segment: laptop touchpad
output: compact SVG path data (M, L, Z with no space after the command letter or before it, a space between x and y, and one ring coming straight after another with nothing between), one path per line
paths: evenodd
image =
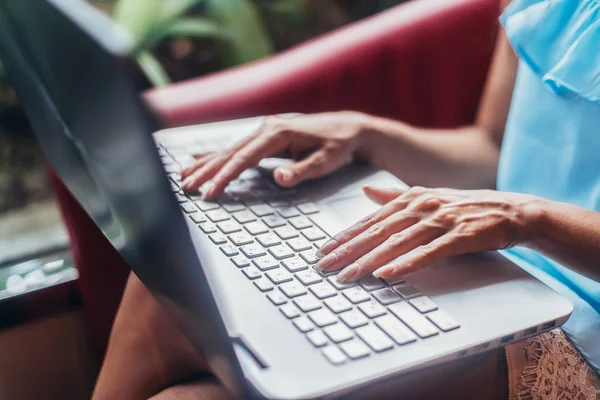
M332 216L346 227L347 227L357 222L377 210L380 207L363 194L361 193L350 197L336 198L326 201L327 208L330 210Z

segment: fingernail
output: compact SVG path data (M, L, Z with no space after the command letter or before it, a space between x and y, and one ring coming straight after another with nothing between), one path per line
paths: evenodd
M213 190L215 186L214 182L209 180L202 185L201 190L202 193L201 198L204 200L208 198L212 195Z
M391 267L386 267L384 266L374 271L372 275L376 278L382 279L386 279L392 277L395 273L395 268Z
M359 268L358 264L354 263L342 270L337 276L337 277L340 282L344 282L353 279L357 274L359 270Z
M320 248L317 252L318 257L322 257L326 255L332 251L337 245L337 243L333 240L331 240L327 242L322 246Z
M327 268L334 264L337 260L338 256L334 253L328 255L324 258L318 261L318 262L315 267L316 271L322 272Z

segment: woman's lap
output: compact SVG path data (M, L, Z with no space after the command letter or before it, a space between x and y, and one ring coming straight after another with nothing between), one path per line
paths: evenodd
M190 398L215 399L230 398L228 392L211 377L208 365L176 327L142 283L132 274L129 279L121 305L115 321L104 363L100 373L93 398L99 400L118 398L123 399L139 399L152 398L156 400ZM408 398L507 399L508 377L504 352L500 350L438 366L379 384L374 388L367 388L349 397L362 399L367 395L379 398Z

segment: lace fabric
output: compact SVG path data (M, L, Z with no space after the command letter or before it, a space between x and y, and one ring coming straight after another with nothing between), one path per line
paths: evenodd
M519 400L555 399L562 400L570 399L585 400L593 400L600 399L600 377L587 364L560 329L556 329L507 348L507 359L510 368L515 368L515 379L510 383L509 398Z

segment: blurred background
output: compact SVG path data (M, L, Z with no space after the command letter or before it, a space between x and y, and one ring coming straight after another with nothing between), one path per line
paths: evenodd
M82 314L78 309L78 295L73 284L78 274L71 261L67 233L54 200L44 156L37 144L26 117L3 71L0 59L0 398L40 398L30 393L46 390L45 398L87 398L96 374L85 360L92 357L84 331L86 324ZM89 0L97 7L131 31L135 39L134 57L131 67L139 91L201 76L263 58L398 4L407 0ZM69 297L73 312L56 315L52 314L54 299ZM27 388L17 382L37 382Z

